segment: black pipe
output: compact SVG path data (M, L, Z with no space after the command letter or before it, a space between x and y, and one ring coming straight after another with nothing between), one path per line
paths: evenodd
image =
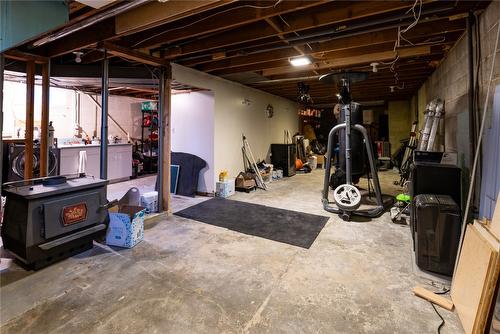
M101 96L101 131L100 154L100 179L107 179L108 153L108 105L109 71L109 60L107 57L107 52L108 51L104 50L104 58L102 61L102 73Z
M469 120L469 136L470 140L469 157L469 166L472 171L472 169L474 152L476 145L476 130L475 117L474 94L474 66L473 43L473 32L474 16L471 12L467 18L467 35L468 69L468 81L469 87L468 98Z

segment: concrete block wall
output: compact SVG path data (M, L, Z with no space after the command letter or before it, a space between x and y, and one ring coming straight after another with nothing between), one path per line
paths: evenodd
M444 137L444 146L447 151L454 151L458 152L461 166L467 170L471 160L470 153L469 123L468 114L469 110L468 99L468 66L467 39L465 34L450 51L435 71L418 91L418 97L419 127L421 127L426 103L435 98L442 98L445 102ZM479 73L479 99L481 110L486 94L486 87L489 75L496 34L496 24L500 17L500 2L493 1L479 17L480 40L481 46L481 69ZM500 75L500 61L497 57L492 88L499 83ZM492 99L488 104L491 109ZM425 102L421 98L425 96Z
M410 101L405 100L403 101L389 101L388 106L387 113L388 111L389 131L389 141L391 145L391 155L399 148L401 140L409 137L409 135L411 128L411 114Z
M470 146L471 140L469 134L468 67L467 38L465 33L453 48L449 50L448 54L435 71L419 90L416 96L418 100L419 127L421 129L426 102L438 97L445 100L445 117L443 126L444 132L443 144L447 151L457 151L459 158L459 165L462 169L463 183L463 194L467 191L471 172L470 168L473 157L470 153ZM491 67L497 30L497 24L500 19L500 1L492 1L483 13L478 16L479 37L481 56L479 60L480 68L478 79L479 88L478 93L478 103L479 111L482 115ZM487 108L489 115L492 111L494 90L496 86L500 85L500 57L497 55L490 92L490 97ZM491 127L491 117L487 117L485 125L485 130ZM474 60L477 61L478 56L474 54ZM474 43L478 42L474 37ZM483 155L489 153L483 151Z

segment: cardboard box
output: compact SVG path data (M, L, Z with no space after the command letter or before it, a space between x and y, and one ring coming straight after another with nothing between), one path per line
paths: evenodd
M236 187L241 188L251 188L256 186L256 183L252 175L248 173L241 173L237 176L236 181Z
M231 196L235 194L235 179L226 179L225 181L221 182L216 182L216 196L225 198Z
M322 155L318 155L316 156L317 158L317 167L320 166L323 168L325 167L325 157Z
M109 215L110 220L106 235L106 244L109 245L127 248L131 248L144 239L144 217L146 208L138 206L130 206L124 205L119 208L118 212L110 212Z

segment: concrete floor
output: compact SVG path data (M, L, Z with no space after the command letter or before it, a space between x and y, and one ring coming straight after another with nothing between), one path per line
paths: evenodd
M309 250L239 233L174 216L146 223L145 240L132 249L112 248L98 244L91 250L36 272L26 272L13 263L1 273L1 333L313 333L435 333L440 321L429 303L412 295L411 289L418 283L431 288L430 282L414 274L409 227L391 223L388 214L367 222L345 222L321 209L322 171L273 182L267 192L237 193L232 199L328 216L332 217ZM441 333L461 333L462 329L454 313L438 309L447 321ZM396 177L392 172L381 173L383 189L393 189L392 182ZM201 200L175 197L173 201L178 209Z

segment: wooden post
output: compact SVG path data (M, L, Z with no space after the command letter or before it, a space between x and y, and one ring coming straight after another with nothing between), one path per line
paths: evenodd
M24 165L24 180L33 178L33 139L34 117L34 104L35 82L35 61L28 61L26 65L26 112L25 135L25 142Z
M48 176L49 166L48 167L49 155L48 131L49 123L49 101L50 79L50 62L49 62L42 65L42 93L41 116L41 130L40 153L40 177Z
M171 68L170 64L163 69L162 70L163 75L161 77L162 82L160 84L161 89L160 104L161 109L159 114L161 115L161 131L159 140L161 141L160 145L161 151L161 169L159 174L161 184L159 190L161 193L160 197L161 199L161 204L160 211L166 211L169 215L171 214L170 185L171 147L171 83L172 81Z

